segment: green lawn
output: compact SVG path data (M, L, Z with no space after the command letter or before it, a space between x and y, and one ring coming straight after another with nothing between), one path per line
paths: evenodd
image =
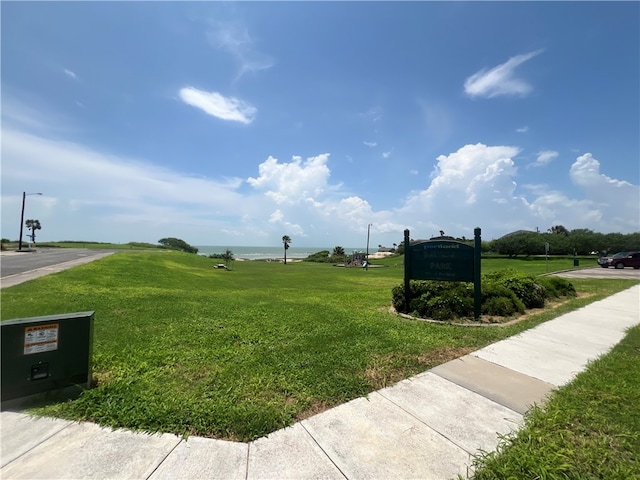
M570 270L574 269L574 257L560 256L550 256L547 262L544 257L522 257L512 258L491 256L489 257L483 257L481 267L482 273L489 273L489 272L510 267L525 273L536 275L564 270ZM403 268L404 256L398 256L377 260L373 260L372 263L377 264L382 264L398 268ZM579 268L593 267L598 266L596 256L589 257L578 257L579 263Z
M595 361L571 383L555 392L543 410L539 409L532 410L526 418L526 424L518 433L504 439L497 452L478 459L474 480L530 479L623 480L640 479L640 326L635 326L609 354Z
M48 406L38 412L80 420L90 420L109 426L244 440L259 437L319 411L357 397L531 327L547 319L629 287L638 282L622 280L574 281L578 291L592 296L574 299L554 310L505 328L467 328L400 319L388 313L392 287L402 282L403 270L397 259L385 259L390 268L353 269L306 263L236 262L232 271L214 269L215 259L174 252L158 255L151 252L122 252L91 263L2 290L2 319L80 311L95 310L94 373L98 386L73 401Z

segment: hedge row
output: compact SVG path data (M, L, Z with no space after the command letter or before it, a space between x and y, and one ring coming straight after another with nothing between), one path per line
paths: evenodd
M575 287L567 280L556 276L538 277L524 274L512 269L506 269L481 276L481 285L482 296L481 311L483 315L508 317L523 313L526 309L543 307L548 299L576 296ZM410 301L408 310L406 310L404 285L395 286L392 291L393 305L398 312L407 313L418 317L444 321L473 317L474 298L473 284L462 282L410 281Z

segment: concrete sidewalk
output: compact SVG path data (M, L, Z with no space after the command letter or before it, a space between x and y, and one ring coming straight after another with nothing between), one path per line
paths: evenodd
M640 322L640 285L627 290L406 380L322 413L247 444L194 437L184 440L171 434L153 435L106 429L90 423L78 423L48 418L36 419L20 413L1 412L1 478L6 479L100 478L173 479L305 479L309 478L444 479L469 474L472 455L480 450L491 451L497 446L499 436L519 427L529 406L541 402L551 390L568 382L592 360L607 352L623 338L626 330Z

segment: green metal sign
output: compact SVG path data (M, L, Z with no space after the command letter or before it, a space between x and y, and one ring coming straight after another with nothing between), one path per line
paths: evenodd
M480 319L481 309L481 291L480 280L481 258L481 228L474 228L474 247L458 241L432 240L410 244L409 229L405 230L405 296L407 311L410 300L410 279L426 280L474 282L474 315L476 319Z
M411 278L425 280L451 281L474 282L474 248L461 242L453 241L426 241L411 245L409 254Z

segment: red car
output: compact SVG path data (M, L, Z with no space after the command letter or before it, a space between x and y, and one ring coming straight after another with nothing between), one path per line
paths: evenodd
M626 267L632 267L635 269L640 269L640 252L620 252L610 257L602 257L598 259L598 263L601 267L606 268L612 266L617 269L622 269Z

